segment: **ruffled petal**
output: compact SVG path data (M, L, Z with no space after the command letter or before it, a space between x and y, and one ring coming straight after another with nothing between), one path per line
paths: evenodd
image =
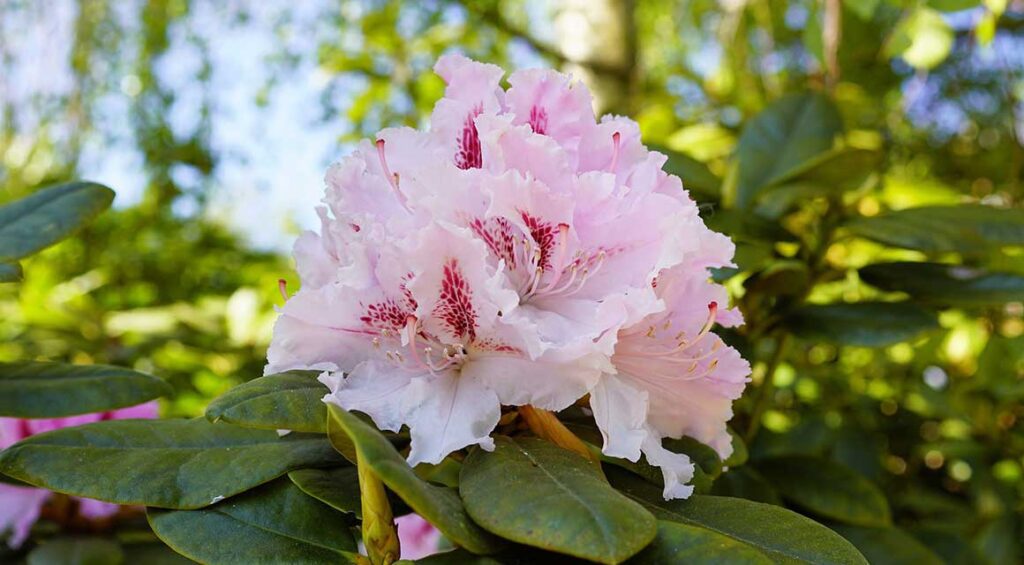
M554 138L575 160L581 138L590 134L595 125L592 96L584 83L572 80L570 76L547 69L528 69L515 72L509 78L510 87L506 97L509 108L515 115L514 124L528 124L533 132Z
M693 493L693 486L686 484L693 478L694 466L688 456L672 452L662 447L661 436L651 430L643 444L642 450L649 463L660 468L663 474L664 484L663 497L667 500L687 498Z
M389 363L377 361L367 361L358 365L346 376L327 373L321 375L318 379L330 389L330 393L324 396L324 402L334 404L346 410L355 410L369 415L380 429L398 432L407 421L404 403L412 380L423 377L426 373L401 368Z
M542 409L558 411L564 409L586 394L597 383L606 364L605 357L596 353L578 358L561 359L558 352L552 352L535 360L512 355L475 355L462 369L463 376L485 384L496 393L501 404L514 406L531 405Z
M646 426L648 403L648 393L631 386L624 380L610 374L604 376L590 394L590 406L603 438L603 453L609 456L622 458L637 462L641 453L641 448L648 435Z
M467 378L456 371L446 371L411 380L404 399L412 441L408 462L414 466L420 463L439 464L449 453L475 444L486 450L494 450L494 441L489 435L498 423L500 416L500 403L496 394L476 379Z

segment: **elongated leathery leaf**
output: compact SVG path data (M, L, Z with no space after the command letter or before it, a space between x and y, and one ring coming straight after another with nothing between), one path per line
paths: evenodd
M56 243L76 231L101 212L110 206L114 196L113 190L98 184L85 182L73 182L40 190L26 197L0 207L0 263L5 263L25 257Z
M136 405L173 392L171 386L161 379L125 368L102 365L75 365L47 362L18 362L0 365L0 416L27 418L53 418L111 410Z
M485 528L505 538L527 545L604 563L618 563L637 553L653 540L657 530L655 518L640 505L617 492L603 480L599 471L584 458L540 439L497 437L494 452L475 449L466 460L460 477L460 492L470 516Z
M195 420L131 420L107 421L35 435L0 452L0 472L33 485L68 494L123 504L138 504L165 508L188 509L206 506L269 481L294 469L342 464L342 460L323 436L292 434L281 438L274 432Z
M908 302L858 302L860 303L815 304L799 307L786 318L786 325L797 335L806 339L827 341L845 345L855 345L869 347L880 347L915 338L927 331L940 328L936 314Z
M659 488L625 471L607 466L606 473L613 486L644 505L661 520L673 521L714 531L755 548L777 563L839 564L862 565L868 563L852 544L828 528L804 516L777 506L728 497L697 495L685 500L665 501Z
M222 421L246 427L277 430L282 429L303 432L325 433L327 411L322 399L328 389L316 380L317 373L309 371L291 371L289 372L261 377L236 386L210 403L206 411L206 418L213 422Z
M353 562L356 545L350 528L353 522L347 517L305 494L285 477L203 509L183 511L148 510L149 519L155 533L167 544L184 555L203 563L300 562Z
M886 526L892 524L888 502L879 488L857 472L829 459L806 456L789 456L758 461L757 468L772 484L784 498L819 515L851 524L867 526Z

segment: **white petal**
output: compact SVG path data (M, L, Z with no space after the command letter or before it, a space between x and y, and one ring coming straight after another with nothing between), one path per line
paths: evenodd
M463 375L483 383L496 393L501 404L517 406L529 404L545 410L562 410L586 394L599 380L606 356L596 354L574 359L561 360L550 354L535 360L519 357L500 355L473 355L462 369Z
M640 458L641 446L648 434L645 427L648 405L648 393L631 386L615 375L605 375L591 392L590 404L595 419L604 439L603 451L606 455L636 461Z
M324 397L324 401L335 404L347 410L355 410L365 413L371 417L379 429L398 432L408 420L404 408L406 395L410 393L410 384L423 375L385 362L367 361L358 365L339 383L331 377L321 377L320 381L334 389L332 393Z
M660 436L652 430L643 443L643 452L648 462L653 465L661 468L665 484L663 494L666 500L681 498L687 498L693 493L693 486L685 484L693 478L694 466L688 456L671 452L663 447Z
M408 422L412 438L411 451L407 460L411 466L424 462L438 465L449 453L476 443L488 451L494 448L493 440L488 436L500 419L500 404L496 394L480 382L454 371L447 371L415 379L409 382L404 409L409 416Z

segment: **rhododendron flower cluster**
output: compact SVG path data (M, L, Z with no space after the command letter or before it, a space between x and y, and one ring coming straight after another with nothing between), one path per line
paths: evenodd
M156 400L144 404L112 411L60 418L44 419L25 419L0 417L0 449L4 449L32 435L101 421L138 418L153 419L159 414ZM52 493L48 490L0 483L0 535L8 533L7 542L11 547L18 547L23 543ZM119 505L78 497L78 514L89 519L99 519L114 515L119 509Z
M708 268L730 266L734 248L728 238L707 229L679 179L661 170L667 157L644 147L636 122L611 115L595 121L589 90L562 74L544 69L513 72L504 91L501 68L449 54L434 67L448 86L432 113L429 131L401 128L385 129L328 171L319 233L307 232L297 241L294 252L303 287L284 303L268 356L268 374L292 369L318 369L330 391L324 401L368 414L381 429L396 431L407 425L412 439L409 463L438 463L450 452L475 444L491 450L502 407L527 405L558 412L588 396L607 454L636 461L642 456L664 470L666 498L687 497L693 468L687 457L662 448L663 437L692 436L727 456L732 447L725 425L749 375L749 365L710 330L743 322L738 312L729 308L725 290L709 280Z

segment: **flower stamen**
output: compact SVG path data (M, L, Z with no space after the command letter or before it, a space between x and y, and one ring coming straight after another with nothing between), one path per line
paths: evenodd
M613 150L609 172L614 173L616 169L619 156L621 136L620 133L617 131L612 134L613 146Z

